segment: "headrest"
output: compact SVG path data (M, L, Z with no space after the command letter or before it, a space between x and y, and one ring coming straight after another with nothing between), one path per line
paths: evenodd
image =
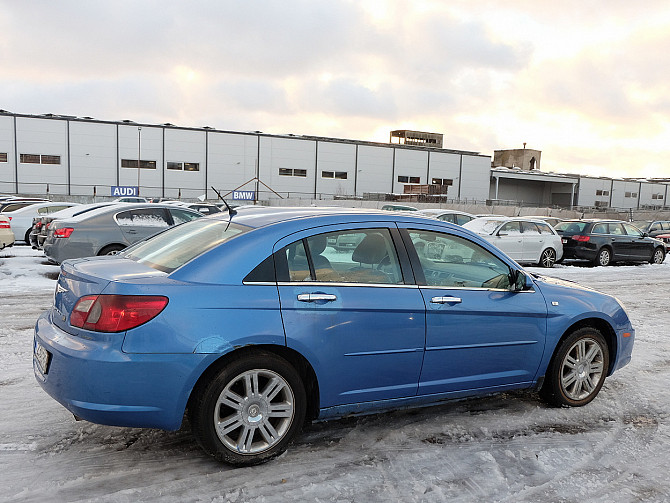
M373 233L371 234L367 234L361 242L357 246L352 255L352 261L367 264L378 264L386 255L386 245L384 237L378 233Z

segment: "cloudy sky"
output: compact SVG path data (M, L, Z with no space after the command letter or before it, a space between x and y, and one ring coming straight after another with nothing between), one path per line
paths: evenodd
M520 0L411 0L234 0L185 1L165 0L0 0L0 109L27 114L49 113L196 127L209 126L225 130L301 134L387 142L393 129L412 129L444 133L446 148L472 150L493 156L493 150L526 147L542 150L542 170L607 176L670 177L670 64L670 3L666 0L566 0L559 2Z

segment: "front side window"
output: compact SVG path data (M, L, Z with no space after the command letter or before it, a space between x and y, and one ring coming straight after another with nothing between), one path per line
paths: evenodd
M512 221L507 223L502 226L498 234L502 236L503 235L517 235L521 233L521 227L520 222L516 221Z
M169 211L172 216L175 225L176 225L190 221L198 218L202 215L176 208L171 208L167 211Z
M403 284L403 279L396 251L388 229L357 229L338 231L315 235L293 243L282 250L279 254L287 260L289 281L310 281L340 283L386 284Z
M409 230L409 235L413 244L428 286L437 287L462 288L511 289L509 266L493 254L477 244L460 237L434 231L416 230Z
M639 237L642 235L641 231L634 226L630 224L624 223L623 225L625 229L627 235L632 236Z
M538 223L536 224L541 234L555 234L552 230L550 225L546 223Z
M609 234L618 235L624 235L625 233L621 224L617 223L610 223L609 226Z

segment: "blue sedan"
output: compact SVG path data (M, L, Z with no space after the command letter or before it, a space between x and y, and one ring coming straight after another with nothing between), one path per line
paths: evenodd
M448 399L526 388L538 389L542 398L556 406L583 406L595 398L608 375L630 362L635 332L622 305L614 298L568 282L532 275L488 242L458 225L397 213L329 208L251 208L184 223L128 248L119 255L68 260L62 264L52 307L38 319L35 331L33 363L35 375L44 390L79 418L106 425L179 429L187 412L195 437L207 454L237 466L259 463L282 453L306 421L436 403Z

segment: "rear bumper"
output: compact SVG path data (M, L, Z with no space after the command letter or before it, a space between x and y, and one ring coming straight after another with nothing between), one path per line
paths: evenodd
M91 422L115 426L148 427L174 430L180 427L189 395L202 366L210 355L198 354L128 354L121 351L124 334L106 334L98 340L90 340L66 333L51 323L49 310L36 321L33 356L38 343L51 354L46 374L42 373L34 355L33 366L36 379L46 392L76 416Z
M574 259L594 261L596 259L598 250L594 248L583 246L578 246L566 247L564 244L563 255L563 259Z

